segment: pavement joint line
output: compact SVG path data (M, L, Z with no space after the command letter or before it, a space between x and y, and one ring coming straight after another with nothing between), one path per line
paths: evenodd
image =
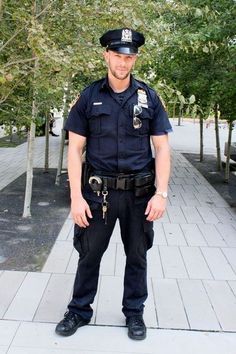
M176 200L177 205L171 205L171 216L176 207L175 219L182 218L180 211L182 211L186 224L196 224L206 242L206 245L194 247L198 247L212 277L208 281L213 281L218 284L221 282L228 286L234 298L236 298L236 294L234 290L234 284L235 280L230 280L222 279L218 280L214 277L211 269L208 264L206 257L203 253L204 248L219 249L228 263L234 274L236 272L224 252L224 249L236 249L236 244L230 247L229 243L234 243L233 235L236 228L235 215L234 211L228 206L221 206L229 213L224 213L223 217L219 220L217 214L221 209L214 210L214 204L210 205L206 204L214 198L218 198L223 201L221 194L214 190L206 179L202 177L200 172L183 156L184 149L172 149L173 173L171 180L170 187L171 194L180 195L180 200ZM175 331L211 333L231 333L235 334L236 330L230 330L230 328L235 328L231 318L231 327L224 331L219 319L221 316L217 315L210 295L207 291L205 282L209 279L199 279L202 285L220 328L220 330L191 328L187 313L187 307L185 307L180 287L179 279L175 278L166 278L164 272L162 260L161 265L164 279L173 279L177 282L182 304L188 324L189 328L176 327L176 324L169 326L159 327L157 305L157 298L153 296L157 326L147 326L148 329ZM184 205L193 207L203 220L203 225L212 224L224 240L224 233L220 226L222 224L228 224L228 229L229 235L225 246L211 246L209 241L201 228L199 222L190 223L184 212ZM95 323L90 323L89 326L94 327L122 328L126 327L125 325L107 324L102 324L96 323L101 285L101 281L102 277L109 277L112 275L101 275L99 281L98 296L94 313ZM46 286L37 307L32 320L12 320L2 319L2 321L14 321L19 324L15 332L16 333L22 323L26 322L34 324L39 323L44 324L55 323L57 322L47 322L34 320L46 290ZM187 276L183 279L189 280L188 264L185 262L180 245L177 245L180 251L181 256ZM49 274L47 285L54 274L63 274L65 273L45 272L39 272ZM165 220L162 224L162 230L165 223L172 224L168 213ZM199 205L192 205L192 195L199 201ZM149 277L151 281L151 289L154 294L154 277ZM44 160L38 153L36 157L39 164ZM21 156L26 153L19 146L17 150ZM120 242L115 242L116 246L115 261L118 257L117 250ZM115 275L116 269L116 262L115 262L113 276L123 278L123 275ZM16 176L9 169L7 174L12 178ZM170 247L167 241L167 237L165 231L163 231L166 242L166 247ZM10 351L14 336L6 352ZM157 248L161 261L160 248L160 244ZM0 272L0 278L4 275L4 270ZM197 181L197 185L190 184L195 180ZM186 238L187 243L186 247L192 247L188 242ZM16 160L12 162L19 168ZM68 267L72 252L66 266ZM41 140L39 141L40 149L42 146ZM209 215L211 223L207 222ZM7 177L3 182L7 184ZM70 215L66 218L71 221ZM171 191L172 186L176 192ZM12 156L9 152L8 159ZM232 221L230 221L230 215L232 215ZM57 162L54 158L52 163ZM189 184L186 182L189 177ZM51 153L55 153L54 148ZM69 237L70 231L66 237ZM211 328L211 323L208 327ZM156 279L163 279L161 277Z
M201 330L203 329L187 328L183 328L177 327L179 328L171 327L162 327L156 326L158 327L150 326L146 326L148 330L149 329L157 330L178 331L191 332L210 333L229 333L236 334L236 329L235 331L225 330L215 330L207 329ZM126 324L122 325L108 324L102 324L90 323L85 326L87 327L95 327L114 328L127 328ZM3 321L16 322L20 323L18 324L20 325L24 323L43 324L57 324L57 322L51 322L35 321L33 322L29 320L25 320L21 321L17 320L9 320L7 319Z
M20 326L22 322L23 321L19 321L19 323L18 324L14 334L12 337L12 338L8 346L7 345L8 348L6 352L7 353L8 353L10 349L12 344L13 344L13 340L14 341ZM14 321L17 322L18 322L18 321Z

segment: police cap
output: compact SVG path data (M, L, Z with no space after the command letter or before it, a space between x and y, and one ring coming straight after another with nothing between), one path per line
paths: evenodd
M138 52L138 47L142 46L145 42L145 39L142 33L140 33L128 28L121 28L123 29L119 29L111 30L102 35L101 39L100 37L100 42L102 46L109 50L115 51L124 54L137 54Z

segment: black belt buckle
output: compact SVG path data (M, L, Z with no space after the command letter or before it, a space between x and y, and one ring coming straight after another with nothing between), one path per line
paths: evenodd
M126 186L126 178L122 176L118 176L116 179L116 189L125 190Z

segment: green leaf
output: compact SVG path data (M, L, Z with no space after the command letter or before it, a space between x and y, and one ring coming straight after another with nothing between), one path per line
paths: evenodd
M195 95L191 95L189 99L189 103L191 104L195 103L196 100Z
M209 48L205 45L202 50L204 53L209 53Z

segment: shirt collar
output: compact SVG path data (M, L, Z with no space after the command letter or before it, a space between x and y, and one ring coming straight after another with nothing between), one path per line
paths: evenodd
M140 83L136 80L134 79L133 75L131 75L130 80L130 88L134 89L135 90L140 89L138 88L143 88L141 84L142 83ZM110 88L108 80L108 76L106 76L102 81L101 85L100 90L105 90Z

